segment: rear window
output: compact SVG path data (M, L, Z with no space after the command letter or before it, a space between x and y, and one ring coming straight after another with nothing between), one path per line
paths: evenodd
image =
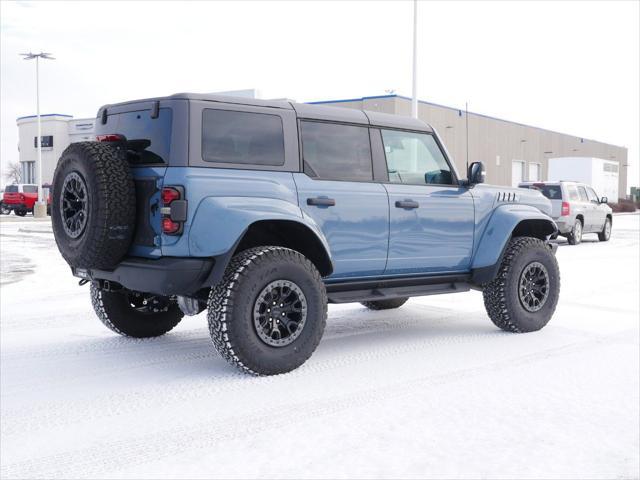
M7 187L6 185L5 192L8 193L17 193L19 190L17 185L8 185Z
M274 166L280 166L284 164L284 136L282 120L276 115L225 110L207 109L203 110L202 153L203 160L209 162L249 165Z
M23 188L23 192L26 193L37 193L38 189L37 190L37 186L33 185L24 185Z
M541 192L545 197L551 200L562 200L562 193L560 185L524 185L520 188L525 188L537 190Z
M125 136L129 163L135 164L150 164L169 163L172 125L172 108L160 108L158 117L154 119L150 118L150 110L138 111L108 115L107 122L104 126L99 123L96 134L117 134Z

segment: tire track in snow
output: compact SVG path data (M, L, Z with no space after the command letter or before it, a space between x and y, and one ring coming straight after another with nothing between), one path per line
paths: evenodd
M280 428L303 422L308 417L317 418L364 406L379 401L405 397L425 387L435 387L455 382L488 372L509 370L560 355L565 355L600 346L611 346L611 340L618 336L629 335L635 329L628 332L570 344L516 357L506 362L504 360L474 367L460 369L443 374L435 374L333 398L292 403L257 411L249 415L241 415L222 420L200 423L195 428L187 425L162 432L109 442L85 448L1 466L0 473L1 478L70 478L95 477L106 472L112 473L128 465L138 465L175 455L177 445L189 445L190 449L211 449L213 445L253 435L268 430ZM290 418L281 416L283 409L287 411L303 411L307 415Z
M120 392L100 398L93 397L87 401L50 403L27 412L23 409L7 410L2 412L3 430L6 435L22 432L32 433L41 429L86 421L88 419L98 419L122 415L164 406L171 402L182 403L224 392L250 390L260 387L266 387L282 377L262 377L255 379L229 367L222 373L210 375L203 379L191 382L184 388L169 391L163 386L126 393ZM287 378L291 379L321 372L343 368L353 364L359 364L396 356L442 345L457 345L491 337L499 338L510 334L498 330L489 332L461 335L452 335L433 337L417 341L400 343L359 352L333 356L319 361L313 358L299 369L287 374ZM212 357L218 357L217 352L205 353L193 355L185 361L194 361ZM369 334L401 329L404 325L387 325L386 327L364 332ZM122 367L115 366L116 371L122 374ZM77 377L73 377L72 381L77 383ZM449 318L440 320L444 323ZM421 323L417 318L414 323Z
M101 378L116 375L121 375L123 366L128 370L146 368L169 363L173 365L207 359L220 358L210 341L209 336L206 334L201 337L186 341L196 351L186 352L177 352L172 344L160 349L155 348L151 351L145 352L144 358L134 359L125 364L109 362L100 364L98 367L81 372L72 372L56 377L56 386L60 388L72 384L76 384L83 374L94 380L97 376ZM365 326L360 329L348 329L349 334L328 332L325 342L340 338L356 335L374 334L392 330L397 330L424 322L424 317L410 317L404 319L373 328ZM11 383L11 392L2 396L19 395L37 388L42 388L41 379L25 376L23 382ZM455 318L454 312L444 317L430 319L431 324L445 322ZM22 367L20 363L12 366L12 370L16 371L22 368L28 371L31 367L29 358ZM65 354L74 354L73 360L78 361L72 349L67 350L63 347L61 351ZM209 376L210 380L227 377L227 374ZM150 342L150 339L134 340L137 344ZM126 341L131 339L116 337L116 341ZM116 342L117 346L125 346L125 342ZM184 342L175 344L184 349ZM126 351L136 353L133 348ZM505 333L496 331L497 335ZM193 334L197 336L197 328ZM100 352L107 350L100 348ZM476 333L473 338L478 338ZM157 342L163 341L157 338ZM199 342L203 346L198 346Z

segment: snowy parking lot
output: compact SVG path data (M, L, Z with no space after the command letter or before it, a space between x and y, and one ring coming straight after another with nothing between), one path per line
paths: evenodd
M527 335L501 332L487 318L479 292L412 299L400 310L373 312L357 305L330 306L327 328L319 348L307 363L291 374L265 378L247 377L230 368L217 354L210 343L204 314L187 318L173 331L160 339L136 340L117 336L100 325L91 308L87 286L80 287L57 251L48 221L2 217L0 225L1 280L1 477L6 478L238 478L259 476L289 478L639 478L639 313L640 215L615 215L611 242L599 243L595 235L587 235L582 245L571 247L561 240L557 253L562 277L560 300L555 316L544 330Z

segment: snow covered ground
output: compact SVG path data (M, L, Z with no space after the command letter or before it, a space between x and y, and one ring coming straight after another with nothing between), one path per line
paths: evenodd
M414 299L397 311L371 312L358 305L330 306L326 334L314 356L300 370L279 377L255 378L239 374L220 359L210 344L204 315L185 319L173 332L159 339L135 340L115 336L100 324L91 310L87 286L79 287L56 249L48 222L2 217L0 226L1 268L1 364L1 478L241 478L258 476L272 478L639 478L639 252L640 216L620 215L615 218L612 241L600 244L591 234L580 247L561 245L558 251L562 277L561 301L551 324L538 333L518 335L501 332L487 319L479 292Z

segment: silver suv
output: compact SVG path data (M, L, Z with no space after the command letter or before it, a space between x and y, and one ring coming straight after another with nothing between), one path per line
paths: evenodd
M524 182L519 184L519 188L537 189L552 202L552 216L558 226L559 234L566 237L570 245L578 245L581 241L584 233L597 233L600 241L608 241L611 235L612 223L612 209L607 205L608 197L599 197L591 186L576 182L560 181L558 182Z

